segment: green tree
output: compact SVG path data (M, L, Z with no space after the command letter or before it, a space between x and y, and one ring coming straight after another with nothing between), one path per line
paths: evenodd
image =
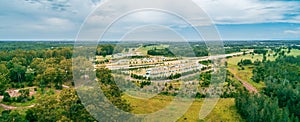
M0 95L3 95L5 91L8 87L9 81L10 83L9 75L9 71L5 65L4 64L0 64Z
M3 95L3 101L6 102L10 102L11 100L11 95L10 97L9 93L5 92Z
M25 77L26 67L16 63L14 64L13 65L13 66L10 70L10 77L12 81L20 83L25 80Z
M41 121L47 121L51 122L67 120L68 121L76 121L74 122L83 121L95 121L94 119L85 109L76 93L75 89L63 89L59 95L54 95L54 94L49 96L47 95L37 100L37 102L36 106L26 111L26 119L32 121L36 120Z
M57 70L56 69L52 67L48 67L45 71L44 75L43 76L44 81L45 79L46 84L51 83L52 83L56 80L58 73L57 75Z
M6 111L3 111L1 116L0 117L0 121L5 122L24 122L26 121L18 111L4 110Z
M101 88L105 96L115 105L120 109L121 109L128 112L132 110L132 109L129 103L127 103L127 101L122 99L121 97L123 94L121 90L118 87L115 82L110 70L105 68L101 68L96 70L96 75L99 80L100 84L100 88Z

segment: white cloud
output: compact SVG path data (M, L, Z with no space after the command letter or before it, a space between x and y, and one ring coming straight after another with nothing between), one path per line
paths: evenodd
M57 18L43 18L41 22L37 24L38 23L34 23L26 25L25 26L29 28L31 27L36 29L37 30L50 33L56 32L60 32L69 31L75 28L75 26L72 22L67 19Z
M286 19L286 15L291 14L291 13L300 15L299 11L300 7L300 2L296 1L292 2L280 1L274 1L252 0L194 0L194 2L195 2L209 14L217 24L248 24L257 23L280 22L295 22L300 23L300 19L294 18L292 18Z
M297 29L290 30L286 30L285 29L284 34L289 34L296 35L300 34L300 28L295 28Z
M68 33L68 37L75 37L79 28L86 16L105 0L0 0L0 18L2 22L0 25L0 38L2 38L6 35L11 35L15 38L20 37L25 34L38 33L43 33L40 35L46 35L47 31L49 36L64 33ZM266 23L282 22L285 23L296 23L300 24L300 2L296 1L283 1L249 0L192 0L198 5L210 16L215 24L243 24ZM93 28L100 27L104 27L112 21L113 21L111 17L118 14L129 8L146 6L154 2L158 2L160 7L168 8L180 11L186 10L186 15L197 15L197 11L194 11L183 4L179 4L163 1L146 1L135 3L125 7L127 0L114 0L121 6L116 6L113 4L103 10L103 8L88 20L89 23L94 23ZM158 14L154 12L136 14L135 15L127 18L125 23L131 24L143 22L145 23L149 22L153 22L165 24L170 24L175 27L180 28L186 28L187 26L176 18L162 14ZM197 25L195 26L206 26L210 24L208 19L200 16L188 19ZM299 30L287 29L283 33L290 34L298 34ZM123 28L127 30L129 26L120 24L120 32ZM92 28L90 32L94 31ZM105 22L102 20L108 20Z
M282 22L295 23L300 23L300 2L269 1L253 0L192 0L206 12L212 19L215 24L243 24L266 23ZM125 1L116 1L120 6L113 6L114 2L113 1L111 7L102 7L100 11L96 11L96 14L89 20L91 23L100 24L106 25L111 22L113 18L107 19L114 15L119 14L131 8L135 8L137 6L141 7L146 6L154 1L145 1L132 4L126 4ZM132 23L147 22L174 23L179 27L185 27L178 21L171 17L168 17L164 14L158 14L154 12L144 12L127 18L127 21ZM184 14L188 16L196 15L197 12L188 9L189 6L185 4L173 4L166 1L160 1L159 5L164 8L170 8L173 10L186 11ZM191 21L197 26L205 26L210 24L209 20L200 16L197 18L187 18ZM294 15L292 17L288 16L292 14ZM107 22L103 22L103 20L107 20ZM127 5L127 6L121 6L123 5Z

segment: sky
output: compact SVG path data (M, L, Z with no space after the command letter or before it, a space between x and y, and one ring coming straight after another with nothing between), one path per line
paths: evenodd
M106 2L110 2L110 0L103 1L99 0L0 0L0 40L53 40L72 40L76 38L78 33L82 27L83 23L89 23L91 26L86 28L89 33L97 32L94 28L105 28L111 20L107 19L123 11L119 8L114 8L114 4L125 5L128 9L140 4L134 3L127 5L128 0L111 0L112 8L108 7L102 10L98 8ZM209 24L215 26L222 40L296 40L300 39L300 1L292 0L193 0L194 3L206 13L211 21ZM167 39L172 36L177 38L176 33L168 30L164 27L152 26L146 26L135 28L140 30L132 31L131 29L140 25L152 23L160 25L166 25L176 30L180 33L185 33L186 36L193 38L189 27L177 18L164 13L154 12L136 12L135 14L129 15L112 27L114 31L107 34L107 39L121 38L138 39L142 37L144 38L154 36L161 38ZM165 8L187 10L189 6L178 5L175 3L171 3L167 0L161 0L159 4ZM205 27L207 23L203 22L203 18L194 18L194 21L199 21L197 26ZM185 15L195 16L194 11L187 11ZM145 1L141 4L152 4L151 0ZM123 37L126 30L131 32L127 32L128 37ZM94 33L99 36L102 34Z

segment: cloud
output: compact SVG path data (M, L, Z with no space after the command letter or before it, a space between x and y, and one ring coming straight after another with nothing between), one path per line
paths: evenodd
M27 37L38 38L74 38L85 19L97 6L106 0L0 0L0 17L1 21L0 26L0 38L23 38ZM300 1L268 0L192 0L200 7L212 18L214 24L221 25L238 25L264 23L293 23L300 24ZM175 18L164 14L158 14L154 12L146 12L127 17L123 22L128 24L119 24L117 28L121 31L130 28L130 25L154 22L164 25L168 25L179 30L185 31L188 26ZM91 27L90 32L94 32L93 28L104 27L112 21L112 16L118 14L118 11L138 6L144 6L153 2L151 0L133 4L129 6L123 6L126 4L126 0L114 1L121 5L116 8L112 5L98 12L87 21L95 25ZM180 11L185 10L189 10L184 14L193 16L197 14L197 11L193 11L183 7L183 4L176 4L163 1L159 1L159 6ZM211 23L206 23L208 18L198 17L195 18L188 18L198 26L207 26ZM300 34L297 29L289 28L284 28L279 32L287 34ZM107 22L102 21L107 19Z
M243 24L264 23L277 22L281 22L300 23L300 11L299 13L300 7L300 2L298 1L275 1L255 0L192 0L196 3L204 10L210 15L216 24Z
M74 24L67 19L55 18L43 18L43 19L40 23L36 24L32 24L26 25L28 28L31 27L37 30L50 33L55 32L62 32L72 30L74 29Z
M69 0L24 0L32 4L39 4L44 7L47 8L54 9L52 10L59 11L65 11L70 7L70 3Z
M289 34L296 35L300 34L300 28L295 28L297 29L290 30L286 30L285 29L284 34Z
M100 0L89 1L75 0L2 0L0 3L0 17L1 21L0 26L5 28L0 28L0 39L9 38L17 39L28 38L75 38L77 32L80 26L84 20L87 15L99 4Z
M206 12L212 19L215 24L246 24L269 23L300 23L300 2L294 1L276 1L254 0L240 0L236 1L232 0L193 0L196 4ZM113 0L111 7L102 7L100 12L98 11L86 22L90 23L94 23L93 27L104 27L113 21L111 17L119 14L131 8L135 8L137 6L145 6L154 1L144 1L140 3L129 4L125 3L129 1L114 1ZM132 16L126 17L126 21L123 21L124 24L120 24L120 29L122 29L122 26L127 26L134 23L142 23L153 22L163 24L161 25L171 24L175 27L180 28L187 28L186 24L181 22L176 19L165 14L159 14L155 12L144 12L142 13L135 14ZM207 18L199 16L195 12L183 7L186 4L174 4L170 5L170 3L166 1L160 1L160 6L166 8L176 10L176 8L181 8L180 12L181 11L186 10L185 15L190 16L197 15L197 18L188 18L188 20L192 22L197 26L207 26L211 24ZM116 4L120 4L120 6L113 6L114 2L118 2ZM106 20L107 22L103 21Z

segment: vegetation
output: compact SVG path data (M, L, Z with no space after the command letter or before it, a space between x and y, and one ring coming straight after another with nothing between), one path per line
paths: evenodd
M102 68L96 70L96 75L99 80L100 86L105 96L118 108L122 110L127 112L131 111L131 107L129 103L127 103L127 101L122 99L123 92L122 94L122 92L116 84L110 70Z
M256 54L261 54L266 55L268 51L269 50L259 49L255 49L254 52Z
M255 68L253 71L254 74L252 79L257 82L265 82L266 86L262 91L261 95L253 95L245 93L240 93L239 97L236 98L237 107L242 116L249 121L299 121L300 113L299 115L300 105L300 98L299 94L300 86L298 83L299 79L299 73L300 65L299 63L300 59L299 55L298 57L289 56L287 57L280 57L274 61L268 61Z
M130 76L132 77L130 78L133 78L141 80L147 80L148 78L144 76L138 75L132 73Z
M158 95L149 99L136 99L123 94L122 90L117 85L117 77L112 75L111 71L105 68L99 68L95 69L97 78L95 88L101 88L103 93L114 106L127 112L142 114L152 113L161 109L170 103L180 90L190 89L189 85L198 89L187 94L192 94L196 99L189 109L178 121L286 121L299 121L300 101L300 76L299 72L300 66L300 43L297 41L244 41L237 42L233 41L231 42L224 42L225 49L225 53L244 52L243 55L227 57L226 65L228 70L222 90L220 93L221 99L212 112L204 120L199 120L198 113L205 97L209 96L208 91L213 72L206 72L196 76L184 77L199 71L172 74L164 78L172 82L151 82L150 78L133 74L127 74L136 80L135 85L147 91L158 93ZM19 122L34 121L97 121L89 113L85 107L94 108L89 102L83 105L73 86L74 87L72 67L72 60L80 60L73 57L73 42L0 42L0 94L3 98L1 104L15 107L10 110L2 106L0 108L0 121L15 121ZM150 55L144 56L134 56L126 58L135 59L148 58L154 56L173 56L192 57L209 56L205 43L199 42L177 43L171 44L165 43L161 44L151 43L142 44L136 43L131 43L119 45L114 42L108 42L98 45L95 51L90 54L103 58L103 60L96 60L92 63L99 64L110 63L114 54L124 52L138 51ZM241 81L244 81L257 88L259 92L255 94L246 91ZM88 89L84 97L89 97L94 98L97 93ZM211 65L212 61L200 61L199 63L206 65ZM191 52L187 52L184 48L188 43L191 47ZM15 90L17 95L14 95L10 92ZM187 79L192 79L195 81L184 81ZM102 104L100 100L95 104ZM96 110L103 111L103 108ZM182 89L181 85L186 86ZM254 50L249 54L248 52Z
M86 111L84 107L81 103L79 98L76 94L75 89L65 89L61 91L59 95L52 94L51 96L46 95L39 99L35 107L27 110L25 118L29 121L80 121L94 121L93 117Z
M260 90L265 86L263 82L262 82L256 83L258 82L253 81L252 77L253 75L253 71L257 64L261 63L263 57L261 56L263 55L256 55L258 54L252 55L253 54L248 54L246 55L238 56L230 58L227 61L227 68L229 72L230 72L236 77L242 80L247 82L253 86L257 89ZM242 63L239 63L243 60L251 60L252 64L248 65L242 65ZM268 57L267 60L275 60L274 57ZM238 65L239 64L241 65Z
M202 120L199 120L199 112L203 103L203 99L196 99L192 104L185 114L181 117L180 117L178 121L243 121L243 120L240 115L239 115L235 106L235 103L233 98L221 98L214 109L213 110L207 117ZM143 99L138 99L128 96L125 95L124 98L128 100L131 104L133 107L132 113L139 114L145 114L155 112L161 110L171 102L173 98L173 96L171 96L159 95L147 100Z
M168 79L172 79L170 80L175 79L177 79L181 77L181 74L177 73L173 75L172 73L169 77L168 75Z
M100 55L104 57L106 57L108 55L112 55L114 52L115 45L107 44L103 45L101 45L97 46L97 48L96 55Z
M160 49L155 48L151 50L148 50L147 54L149 55L158 56L162 56L171 57L175 56L168 48Z
M206 60L204 61L199 61L200 64L207 65L209 65L213 62L210 60Z

